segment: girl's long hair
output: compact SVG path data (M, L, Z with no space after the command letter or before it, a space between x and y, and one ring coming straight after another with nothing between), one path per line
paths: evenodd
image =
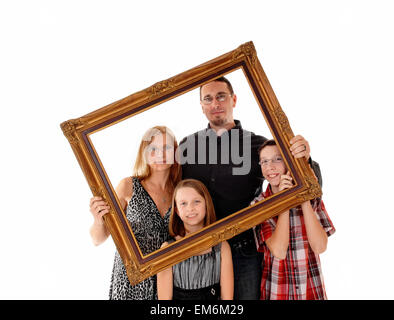
M176 207L176 195L179 189L186 187L192 188L200 195L204 198L206 207L206 212L204 220L204 227L216 221L215 211L212 200L208 190L205 185L201 182L197 180L193 179L186 179L179 182L176 187L173 194L172 200L172 204L170 220L169 225L169 232L172 237L178 236L185 237L185 230L183 222L175 211Z

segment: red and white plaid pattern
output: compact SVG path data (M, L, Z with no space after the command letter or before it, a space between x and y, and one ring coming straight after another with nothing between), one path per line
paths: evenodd
M270 238L276 227L277 217L272 218L265 221L260 225L255 228L257 250L264 253L263 270L261 286L261 300L318 300L327 299L324 285L319 256L312 251L307 238L301 206L289 210L290 228L289 246L286 258L282 260L275 258L271 253L265 241ZM319 199L312 200L312 207L328 237L336 231L325 209L323 201ZM266 191L253 200L251 204L273 195L269 185Z

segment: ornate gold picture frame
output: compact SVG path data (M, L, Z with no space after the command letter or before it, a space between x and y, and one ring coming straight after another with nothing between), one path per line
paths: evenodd
M305 201L321 196L321 189L305 158L296 159L289 153L290 139L294 136L288 120L273 91L256 54L255 48L252 42L247 42L234 50L164 81L159 82L144 90L135 93L123 99L81 117L63 122L60 126L69 142L94 196L100 196L111 206L110 213L104 216L105 223L123 260L131 284L135 284L152 275L239 233L251 228L269 218L298 205ZM262 114L282 154L295 182L294 187L283 191L254 205L243 209L204 228L200 231L170 245L147 255L142 255L110 180L90 137L94 133L100 131L199 87L205 83L239 69L243 71ZM139 138L134 143L139 144Z

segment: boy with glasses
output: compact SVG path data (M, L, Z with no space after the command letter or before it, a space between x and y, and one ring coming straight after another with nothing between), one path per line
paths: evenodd
M320 263L319 254L326 250L328 237L334 233L335 229L326 211L322 199L315 199L303 203L299 206L286 211L273 218L267 220L255 228L257 248L264 256L261 284L261 300L327 300ZM268 188L252 201L251 206L255 203L293 186L292 179L287 169L274 140L268 140L259 148L260 163L263 176L269 183Z

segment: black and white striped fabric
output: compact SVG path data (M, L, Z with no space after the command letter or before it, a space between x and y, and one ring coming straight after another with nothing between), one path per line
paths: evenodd
M220 282L221 256L221 243L220 243L212 248L211 252L200 255L193 256L188 259L181 262L173 267L173 279L174 287L189 290L199 289L211 286Z

